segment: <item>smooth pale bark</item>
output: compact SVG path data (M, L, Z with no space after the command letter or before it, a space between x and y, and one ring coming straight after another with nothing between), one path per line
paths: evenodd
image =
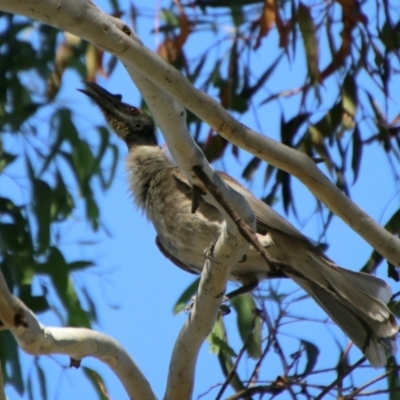
M130 398L134 399L155 400L156 398L148 382L130 356L116 340L104 334L85 328L69 328L47 327L41 324L31 310L26 307L24 303L10 293L7 286L2 273L0 271L0 320L2 324L1 329L8 329L13 334L21 348L26 352L33 355L54 354L63 354L68 356L75 362L79 362L82 358L90 356L98 359L108 365L118 377Z

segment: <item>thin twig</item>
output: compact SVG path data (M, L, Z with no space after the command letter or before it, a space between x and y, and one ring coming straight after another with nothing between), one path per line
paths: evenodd
M387 377L400 369L399 365L398 367L391 369L383 374L373 379L361 386L355 390L350 394L344 397L345 400L350 400L354 398L354 396L358 395L361 391L375 383Z
M363 357L350 367L340 376L336 379L321 392L315 399L316 400L321 400L325 395L329 393L331 389L332 389L341 381L347 376L354 370L363 363L366 359L367 358Z
M272 340L274 348L278 354L280 358L284 368L284 376L286 377L288 376L289 368L288 364L282 349L279 342L276 334L277 330L273 325L270 319L267 311L263 303L263 318L267 325L269 331L272 336ZM288 391L293 400L295 400L296 396L292 389L290 385L286 386L285 387ZM280 314L277 319L277 323L282 318Z
M247 348L247 345L251 336L257 316L255 314L252 323L252 328L249 332L245 342L244 343L229 373L226 379L216 397L216 400L218 400L222 398L222 396L228 385L234 376L234 374L235 374L240 361Z

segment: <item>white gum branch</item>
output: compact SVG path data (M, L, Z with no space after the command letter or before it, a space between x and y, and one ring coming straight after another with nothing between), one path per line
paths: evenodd
M26 352L33 355L56 354L63 354L68 356L78 364L85 357L94 357L105 363L118 377L131 399L156 400L148 382L130 356L116 340L104 334L85 328L68 328L48 327L41 324L31 310L21 301L10 293L3 276L0 271L0 313L1 329L8 329L13 334L21 348Z

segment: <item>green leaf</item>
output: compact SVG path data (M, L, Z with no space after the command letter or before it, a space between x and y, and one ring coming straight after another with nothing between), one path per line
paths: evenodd
M258 359L261 355L261 326L260 319L256 314L256 305L253 297L249 294L245 294L238 296L231 299L231 303L237 314L237 324L242 341L246 348L248 355L254 359Z
M222 317L220 316L214 325L213 329L208 338L208 340L210 343L210 349L212 353L217 354L220 365L223 373L226 378L231 374L232 369L234 366L232 359L235 353L233 349L229 345L225 326ZM243 390L245 387L237 372L235 372L231 377L230 384L235 391Z
M353 141L352 162L352 168L354 175L353 184L355 183L358 177L361 161L363 145L363 143L361 139L361 135L358 127L356 124L356 126L353 133Z
M293 206L292 192L291 191L291 175L286 172L282 170L278 170L277 172L276 181L281 185L282 193L282 197L284 209L287 214L291 205ZM292 207L294 212L294 207Z
M32 183L33 187L34 205L34 210L38 225L38 229L37 238L38 248L37 250L40 254L46 251L50 243L50 233L51 213L51 209L52 199L53 195L52 190L48 184L42 180L38 179L34 179Z
M67 267L70 272L78 270L82 270L87 268L90 267L94 266L94 263L90 261L85 261L81 260L83 261L78 261L72 262L67 264Z
M365 265L361 268L361 272L370 273L374 273L381 262L382 262L383 258L376 250L373 250L368 260ZM389 220L385 225L384 228L394 235L399 235L400 231L400 209L398 209L392 216Z
M299 129L303 124L303 123L307 121L310 116L310 113L302 113L292 118L288 121L281 120L281 139L283 143L289 146L293 147L293 140Z
M318 81L320 73L319 70L319 54L318 43L316 35L316 28L310 12L309 8L300 1L297 13L297 20L303 39L307 62L308 70L308 74L312 82Z
M386 371L390 373L387 378L388 383L389 395L388 399L391 400L400 400L400 372L398 364L395 358L395 357L392 356L388 358L388 362L386 367Z
M22 396L24 392L24 384L23 382L17 343L12 335L9 331L0 331L0 355L2 371L3 371L4 382L13 386L17 393ZM10 374L7 373L8 370Z
M399 49L400 47L400 21L394 26L387 20L386 20L381 31L379 33L379 37L386 47L387 52L388 51L395 51Z
M99 226L99 209L93 197L88 197L86 200L86 213L88 220L91 222L93 230L97 230Z
M109 142L110 135L108 130L103 127L99 127L98 129L101 139L100 147L99 152L97 156L94 161L93 172L98 174L103 189L108 189L111 185L115 174L119 159L119 152L117 146ZM102 170L100 167L101 162L104 158L105 154L107 150L110 150L112 156L111 167L106 167L109 171L109 175L108 180L104 175Z
M250 161L245 168L242 173L242 177L248 181L250 181L253 177L255 173L259 167L262 161L262 160L257 157L253 157Z
M272 64L267 68L254 85L249 86L248 81L248 75L251 74L250 70L245 71L244 76L245 82L241 91L240 96L248 100L254 95L261 89L265 87L265 83L270 77L275 70L285 53L283 51ZM264 105L264 101L260 103Z
M59 171L57 171L56 178L56 185L53 191L51 210L51 219L54 221L62 221L70 216L74 207L74 201L72 196L69 192Z
M346 76L343 82L342 89L342 106L344 111L349 114L353 120L356 115L358 103L358 95L356 83L354 74L349 72ZM354 126L354 120L353 122L353 128Z
M84 286L81 290L81 292L84 298L88 304L89 308L88 313L89 316L91 321L97 322L98 320L97 314L96 303L92 298L89 293L85 287Z
M162 20L164 20L169 27L177 28L180 26L179 21L179 19L177 15L171 11L167 9L163 8L160 13L160 16Z
M108 400L111 398L107 390L106 385L102 377L95 371L91 369L86 367L82 367L84 373L89 380L92 384L99 397L100 400Z
M317 346L310 342L305 340L301 340L301 344L302 344L305 350L307 361L305 368L302 374L300 374L306 376L308 375L313 371L318 359L319 354L319 350Z
M3 149L3 143L0 137L0 173L2 173L8 165L12 163L17 157L17 156L7 152Z
M31 285L29 284L21 284L19 297L33 312L38 313L46 311L49 309L49 304L46 298L46 296L33 296L31 293Z
M225 340L217 336L215 333L211 332L208 339L210 343L210 349L213 353L218 354L223 351L227 356L233 357L237 357L237 355L233 349L228 344Z
M68 318L67 325L71 326L86 327L90 328L90 322L88 313L81 308L80 302L74 287L72 280L69 275L68 265L60 251L52 246L48 259L46 263L42 264L41 271L49 274L59 297L68 312Z
M40 391L41 397L42 399L46 399L48 398L47 395L46 378L46 374L45 373L38 362L38 360L36 357L35 361L35 365L38 377Z
M191 299L197 292L198 290L198 286L200 281L200 277L199 277L183 292L175 304L173 310L173 314L177 314L183 310Z

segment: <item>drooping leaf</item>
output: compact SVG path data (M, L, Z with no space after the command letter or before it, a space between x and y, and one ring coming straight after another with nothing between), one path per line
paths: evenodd
M261 44L261 39L269 34L268 33L272 28L275 24L276 19L277 1L275 0L265 0L265 2L261 13L259 27L259 33L256 44L254 48L255 50L259 48Z
M388 393L389 395L388 400L400 400L400 373L399 366L397 362L395 357L391 356L388 360L386 368L386 371L389 372L387 379L388 383Z
M44 181L39 179L33 179L34 210L38 225L38 232L37 239L38 247L37 251L40 253L46 251L50 243L50 235L51 213L51 207L53 194L52 190L48 184Z
M306 355L307 359L307 362L304 370L301 375L307 376L313 371L317 362L319 354L319 350L317 346L314 344L310 342L305 340L301 340L301 344L303 345Z
M253 157L250 161L246 166L242 173L242 177L248 181L250 181L253 177L255 173L258 169L262 161L262 160L257 157Z
M52 201L51 208L51 217L52 221L62 221L70 216L74 208L74 201L72 196L68 190L64 182L62 175L57 170L56 177L56 185L53 191Z
M355 81L355 77L352 73L348 73L345 78L343 82L342 91L342 103L343 111L342 122L342 126L346 129L353 129L355 125L354 121L357 111L358 102L357 87Z
M240 335L243 343L246 347L247 352L250 357L257 359L261 356L261 328L260 319L257 315L256 310L256 305L253 297L249 294L245 294L231 298L231 303L237 314L237 323Z
M281 123L281 139L283 143L289 146L293 147L293 141L294 137L299 129L303 123L307 121L311 113L302 113L292 118L288 121L284 121L282 116Z
M6 384L11 384L20 396L24 393L24 383L23 381L17 343L12 335L9 331L2 330L0 333L0 354L1 366L4 380Z
M301 2L299 2L297 14L297 20L303 39L307 62L308 74L312 82L318 81L320 76L319 67L319 49L318 42L316 34L316 29L314 21L312 18L310 10L306 5Z
M1 138L0 139L0 174L4 171L6 167L14 161L17 157L17 156L8 152L3 149L3 146Z
M20 288L20 292L19 297L32 311L36 313L40 313L49 310L49 304L45 295L32 295L32 288L31 284L22 284Z
M374 273L376 269L382 261L383 257L375 250L373 250L370 257L364 266L362 267L361 272ZM385 229L394 235L400 235L400 209L398 209L390 218L384 227Z
M57 293L67 311L68 318L67 325L82 327L90 327L90 322L88 314L82 308L72 280L69 275L68 266L63 256L59 250L52 246L48 259L46 263L42 264L41 268L37 268L39 272L45 273L50 276Z
M101 139L99 151L97 155L94 160L93 169L94 173L98 174L103 189L108 189L113 181L117 167L119 158L119 154L118 147L109 141L110 136L108 130L103 127L99 127L98 130ZM105 157L107 150L109 150L111 154L111 165L108 169L108 179L105 175L100 167L101 163Z
M46 379L46 375L44 370L43 370L38 362L38 360L36 357L35 361L35 365L39 383L39 387L42 400L43 399L48 399L47 394Z
M283 57L284 53L282 52L271 65L267 67L263 74L257 79L256 83L250 86L247 80L243 86L240 96L248 100L250 100L253 96L255 94L261 89L265 86L265 82L267 82L270 77L275 70L279 63ZM249 70L245 70L244 79L248 78L247 74L251 74ZM261 105L265 103L261 102Z
M175 304L173 310L173 314L177 314L183 310L186 306L192 297L197 293L198 287L201 278L197 278L181 295Z
M353 133L353 142L352 140L353 145L352 164L352 168L354 175L353 184L355 183L358 177L361 161L362 155L363 143L361 139L361 135L358 126L356 126Z
M103 379L97 372L92 369L85 367L81 368L83 369L84 373L89 380L92 384L100 400L109 400L110 398L110 394L109 394L105 383Z
M221 136L217 134L213 134L213 131L211 131L202 147L204 153L208 161L211 162L221 158L226 148L228 143L226 139Z
M232 368L234 367L234 363L232 359L235 355L235 351L231 347L228 342L226 329L222 317L219 317L214 325L213 329L208 338L208 340L211 344L209 349L215 354L217 354L221 369L225 377L231 376L230 384L235 391L243 390L245 386L236 370L232 375Z
M387 51L395 51L399 49L400 47L400 21L395 25L393 27L390 21L386 20L380 32L379 33L379 37L385 46Z

